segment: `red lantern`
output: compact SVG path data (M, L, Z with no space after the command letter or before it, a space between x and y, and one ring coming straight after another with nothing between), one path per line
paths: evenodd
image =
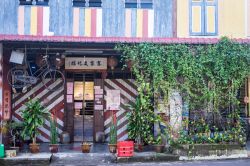
M108 58L108 66L112 69L110 70L114 70L114 68L118 65L118 61L117 58L116 58L112 56L113 57Z
M131 71L132 68L134 64L132 60L127 60L129 61L126 61L127 68Z

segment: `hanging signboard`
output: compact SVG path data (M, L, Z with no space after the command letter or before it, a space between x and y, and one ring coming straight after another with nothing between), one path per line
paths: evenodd
M85 69L90 70L88 69L95 70L106 70L107 68L107 58L101 58L79 57L66 57L65 60L65 69L81 69L79 70Z
M106 109L109 110L119 110L120 108L120 90L107 90L106 103L107 103L106 105Z
M4 120L8 120L10 119L11 109L11 94L9 90L4 90L3 101L3 118Z

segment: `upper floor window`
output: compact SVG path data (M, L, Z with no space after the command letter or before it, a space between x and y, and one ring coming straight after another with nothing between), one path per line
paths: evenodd
M50 0L19 0L19 4L22 5L48 5L49 1Z
M101 7L102 5L102 0L73 0L73 6L76 7Z
M218 1L216 0L190 0L190 13L189 11L190 21L189 25L190 31L190 35L201 36L214 36L218 34Z
M151 8L153 7L153 3L152 0L125 0L125 8Z

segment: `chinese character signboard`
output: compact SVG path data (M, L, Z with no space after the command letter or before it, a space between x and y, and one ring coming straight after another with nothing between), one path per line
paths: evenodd
M107 68L107 58L97 58L75 57L69 57L65 58L65 69L83 69L102 70L106 70Z
M3 101L3 118L4 120L8 120L10 119L11 109L11 94L9 90L4 90Z
M106 105L106 109L109 110L119 110L120 108L120 90L107 90L106 103L107 103Z

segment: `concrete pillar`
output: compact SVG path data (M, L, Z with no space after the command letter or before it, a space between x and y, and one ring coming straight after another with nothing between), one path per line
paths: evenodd
M172 133L176 139L178 137L178 133L181 129L182 131L182 109L183 105L182 98L179 92L175 91L174 91L170 97L170 101L169 103L170 105L169 110L170 116L170 120L169 124L172 128Z

